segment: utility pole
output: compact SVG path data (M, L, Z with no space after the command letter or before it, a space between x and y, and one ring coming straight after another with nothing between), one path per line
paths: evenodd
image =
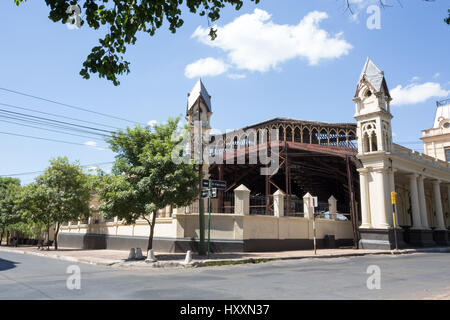
M201 193L202 189L203 169L203 142L202 131L201 114L201 110L200 99L198 99L198 121L199 131L198 135L199 143L199 233L200 231L199 240L199 247L198 251L200 256L206 255L205 248L205 237L204 233L205 229L204 222L204 206L203 199Z

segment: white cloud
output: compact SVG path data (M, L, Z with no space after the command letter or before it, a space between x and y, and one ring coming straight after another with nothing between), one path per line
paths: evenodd
M228 76L229 78L234 80L238 79L242 79L246 78L246 75L244 74L228 74Z
M433 78L435 78L435 79L439 77L440 75L440 73L438 72L434 74Z
M256 8L252 14L244 14L225 26L217 28L217 38L211 42L209 35L209 28L198 27L191 37L209 46L219 48L226 52L229 60L236 68L252 71L264 72L277 68L279 64L295 58L304 58L312 65L316 65L321 61L327 59L335 59L347 54L353 46L341 38L342 33L332 35L319 27L319 23L329 16L324 12L313 11L309 13L296 25L280 25L273 22L269 13Z
M209 57L204 59L200 59L186 66L185 71L185 76L189 78L203 77L208 76L217 76L226 72L229 66L221 60Z
M149 121L148 121L147 125L152 126L152 127L156 125L157 123L157 121L155 120L151 120Z
M437 98L446 97L450 94L450 90L444 90L439 83L431 82L427 82L422 84L411 84L404 87L400 85L391 90L392 101L392 105L396 105L415 104L424 102L429 99L435 97Z
M416 82L420 80L420 77L416 76L415 76L409 81L412 82Z
M97 143L93 141L88 141L84 142L84 145L91 147L96 147L97 145Z
M107 149L100 147L99 148L97 142L91 141L87 141L83 143L85 144L83 145L89 146L87 147L91 147L98 150L102 150L103 151Z

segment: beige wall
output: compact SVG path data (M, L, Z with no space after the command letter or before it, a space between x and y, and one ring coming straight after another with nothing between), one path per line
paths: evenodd
M211 239L218 239L236 240L259 239L313 239L313 225L312 220L298 217L250 216L227 214L211 214ZM199 219L198 214L178 214L172 218L158 218L155 228L155 237L174 238L199 238ZM119 222L109 223L105 223L93 226L87 225L82 225L62 228L61 232L80 233L96 233L114 235L143 236L145 237L149 235L149 225L145 222L140 221L133 225L124 225ZM323 219L316 219L316 226L317 238L320 239L327 235L334 235L336 239L350 239L353 237L352 232L352 225L350 221L338 221ZM205 214L205 229L207 230L208 222L208 218Z

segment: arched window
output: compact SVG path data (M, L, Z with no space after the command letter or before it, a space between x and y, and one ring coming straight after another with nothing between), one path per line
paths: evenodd
M386 151L390 151L390 136L389 127L387 123L385 123L383 124L383 128L384 150Z
M363 148L364 152L371 152L378 151L378 147L376 131L376 125L374 121L370 121L370 122L365 123L362 125L363 139Z
M322 129L320 132L320 145L328 145L328 131L327 133L326 129Z
M371 137L371 150L369 151L373 152L378 150L377 145L377 137L375 131L373 131Z
M315 128L313 128L311 134L311 143L314 144L319 144L319 134L317 129Z
M338 145L337 140L337 135L335 130L333 129L331 129L329 133L329 145L333 146L337 146Z
M256 133L252 131L252 132L249 133L248 138L248 146L252 146L255 145L255 141L256 139L255 137Z
M279 128L279 140L281 141L285 141L285 134L284 129L281 125Z
M238 148L238 137L234 137L233 142L233 150L237 150Z
M295 127L294 132L294 142L302 142L301 137L301 132L299 127Z
M370 143L369 136L367 132L366 131L363 135L363 152L365 153L370 152Z
M288 125L285 129L286 139L286 141L293 141L292 136L293 138L292 130L293 129L289 126Z
M301 139L302 138L301 142L304 143L311 143L311 139L310 130L308 127L303 127L302 131L302 135Z

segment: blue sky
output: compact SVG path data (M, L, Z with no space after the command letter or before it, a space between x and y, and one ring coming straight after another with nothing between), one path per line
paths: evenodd
M353 0L355 15L351 16L339 0L300 1L296 0L263 0L257 5L249 1L240 11L225 9L218 24L220 37L212 44L205 39L206 18L187 13L183 15L186 24L175 34L169 33L166 23L153 38L140 34L136 46L129 48L126 58L131 62L131 74L120 79L121 84L118 88L94 75L90 80L83 80L78 73L85 58L102 33L84 28L71 30L62 24L55 24L48 19L48 10L43 1L29 1L17 8L11 0L0 2L0 87L6 88L124 118L145 123L151 120L163 122L170 116L184 115L187 96L200 74L212 98L212 126L220 130L234 129L276 117L283 117L330 122L353 122L354 106L352 99L360 72L368 55L384 71L391 94L395 91L396 105L392 106L394 141L413 143L406 146L423 152L420 140L421 130L432 127L436 101L450 97L449 39L450 27L443 22L449 7L448 1L440 0L430 3L417 0L402 1L403 8L395 0L387 1L393 6L382 9L380 29L369 29L366 22L371 14L366 11L374 0ZM0 134L0 175L39 171L45 169L50 158L62 155L86 165L114 161L114 155L101 140L96 146L72 145ZM129 123L74 110L58 105L5 92L0 90L0 102L124 128ZM0 122L0 131L67 141L83 144L92 139L64 135ZM24 183L31 182L36 174L19 176Z

